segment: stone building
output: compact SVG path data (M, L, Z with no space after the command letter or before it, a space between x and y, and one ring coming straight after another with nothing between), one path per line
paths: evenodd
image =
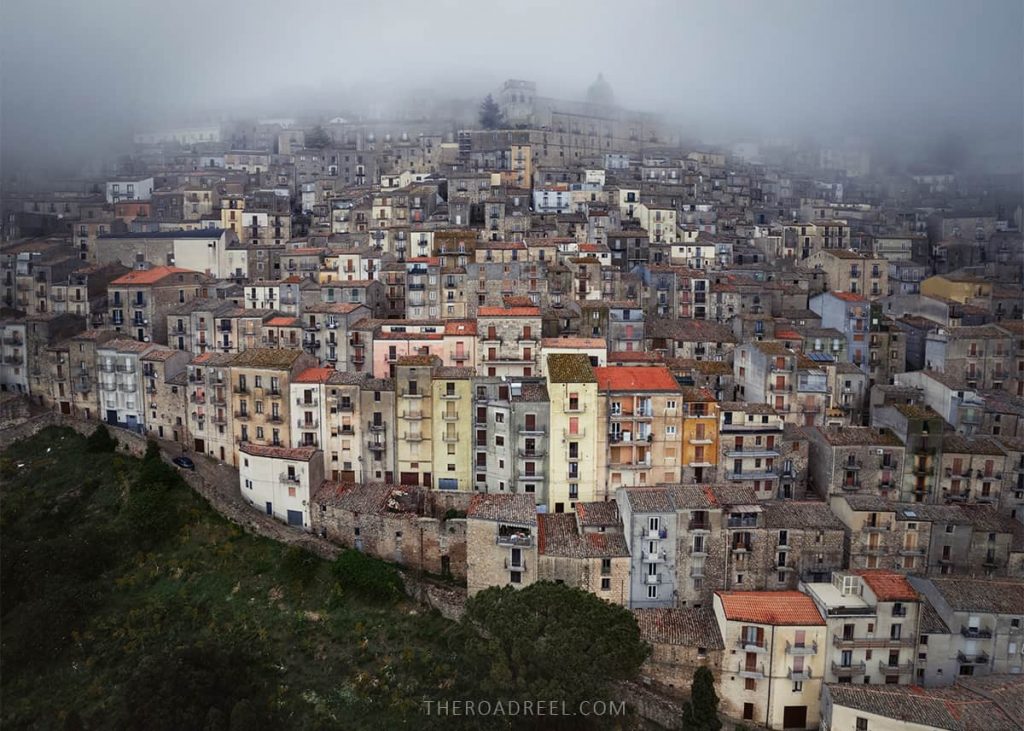
M1008 462L1006 453L992 437L966 437L959 434L944 434L942 441L942 449L938 483L940 500L964 503L999 504L1005 475L1012 467L1012 463Z
M844 525L831 510L827 503L815 501L787 501L772 501L764 505L764 538L767 543L763 588L772 590L797 589L800 582L828 581L831 573L844 568L846 531Z
M541 337L541 315L538 307L526 306L504 307L481 307L477 309L477 327L479 362L478 374L493 377L498 376L527 377L538 373L539 346Z
M314 532L340 544L407 568L459 579L466 579L467 520L461 518L447 518L445 504L434 502L428 491L416 486L400 486L383 483L341 484L327 481L317 490L312 499L312 528Z
M938 482L941 447L945 424L941 416L931 408L912 403L894 403L871 409L871 426L888 429L904 443L905 456L902 463L902 486L899 493L901 501L928 503L936 502L938 495Z
M656 682L673 693L688 695L694 674L699 667L708 667L715 676L719 677L725 654L721 636L713 611L708 608L656 608L634 609L633 613L642 637L651 647L651 653L641 668L641 676Z
M186 367L187 377L186 381L188 426L192 449L196 452L233 464L235 449L229 366L233 357L229 354L209 352L192 358Z
M812 427L805 430L810 440L811 468L810 480L812 489L823 498L844 494L870 494L888 498L900 495L905 461L904 444L888 430L871 427L848 426L839 428Z
M146 428L157 437L188 445L190 428L187 422L187 382L186 367L190 359L189 353L171 348L156 347L146 352L140 359L143 384L142 396ZM205 415L200 407L199 415Z
M538 526L536 506L532 498L526 494L504 495L479 494L473 496L467 514L466 544L467 566L467 587L470 596L492 586L508 586L521 587L538 581Z
M719 461L722 481L752 486L760 499L769 499L777 495L781 473L793 467L783 460L779 450L785 433L785 426L782 418L772 406L764 403L749 403L740 401L720 403L719 446Z
M109 327L117 332L122 332L140 341L168 344L167 315L172 308L191 300L206 296L206 290L210 280L202 273L171 266L157 266L131 272L111 281L108 288L109 312Z
M614 500L606 503L577 503L573 513L538 514L538 575L541 580L556 581L594 594L612 603L625 606L628 602L630 581L630 557L626 540L621 531L621 523L616 520L614 525L602 525L590 530L584 522L588 506L607 506L614 512ZM601 510L596 507L591 512Z

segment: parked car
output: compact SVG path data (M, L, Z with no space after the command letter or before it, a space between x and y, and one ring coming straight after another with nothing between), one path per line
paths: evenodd
M179 456L172 460L175 465L183 469L194 470L195 468L195 464L192 459L184 456Z

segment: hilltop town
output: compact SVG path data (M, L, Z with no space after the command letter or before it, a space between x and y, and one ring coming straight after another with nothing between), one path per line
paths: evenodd
M662 118L620 107L609 82L600 76L574 100L546 97L535 82L509 79L482 105L479 124L464 127L436 112L421 118L257 118L138 132L108 175L63 181L45 190L4 188L0 253L0 388L74 420L96 422L175 443L186 457L216 460L237 470L239 493L253 508L291 527L463 585L470 596L490 587L556 580L628 608L653 649L644 675L668 693L685 692L697 667L711 668L725 715L767 728L957 728L964 717L1018 729L1022 719L1009 709L1024 661L1024 244L1019 179L941 168L882 165L858 142L810 148L786 141L695 148Z

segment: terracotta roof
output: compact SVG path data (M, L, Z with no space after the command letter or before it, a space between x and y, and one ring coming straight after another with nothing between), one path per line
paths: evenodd
M594 368L594 374L600 391L648 392L659 391L681 393L681 388L667 368L663 366L636 367L622 366Z
M477 317L540 317L540 307L527 307L523 306L513 307L502 307L487 306L478 308Z
M569 337L557 337L553 338L543 338L541 341L542 348L595 348L604 349L607 345L605 339L601 338Z
M867 300L862 296L856 293L837 291L833 291L828 293L841 300L846 302L857 303L865 303Z
M264 322L264 325L271 327L296 327L301 324L298 318L290 316L274 316Z
M244 350L235 356L229 364L233 367L241 367L290 368L295 361L303 355L303 351L286 349L268 348L253 348Z
M109 285L141 285L154 284L166 277L175 274L200 274L200 272L182 268L169 266L159 266L144 270L133 271L111 281Z
M177 353L181 352L185 352L172 348L158 346L141 356L141 360L149 360L162 362L168 360Z
M844 530L844 525L832 511L828 504L820 501L803 501L784 500L768 502L764 507L766 528L784 528L792 530L809 529L832 529L840 531Z
M787 625L807 626L818 625L824 626L825 622L813 600L807 594L797 591L719 591L715 593L721 600L725 617L730 620L782 626Z
M716 619L712 611L706 608L649 608L647 609L634 609L633 613L643 638L651 644L665 644L717 650L725 649Z
M537 525L537 515L536 506L531 496L524 494L478 494L473 496L467 514L468 518L483 520L506 522L523 525Z
M335 369L326 367L312 367L303 371L294 378L292 383L326 383Z
M921 598L918 593L909 582L905 575L881 569L861 569L850 572L861 577L866 585L870 588L879 601L917 601Z

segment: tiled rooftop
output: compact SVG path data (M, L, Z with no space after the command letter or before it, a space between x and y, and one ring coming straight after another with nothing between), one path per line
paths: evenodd
M523 525L537 525L537 512L535 503L531 496L526 494L475 494L472 499L466 516L472 519L502 522Z
M798 591L720 591L715 593L722 601L724 615L728 620L780 626L790 625L803 626L824 626L825 622L813 600L807 595Z
M651 608L649 609L634 609L633 614L644 640L651 644L663 644L715 650L724 650L724 644L713 612L707 608Z

